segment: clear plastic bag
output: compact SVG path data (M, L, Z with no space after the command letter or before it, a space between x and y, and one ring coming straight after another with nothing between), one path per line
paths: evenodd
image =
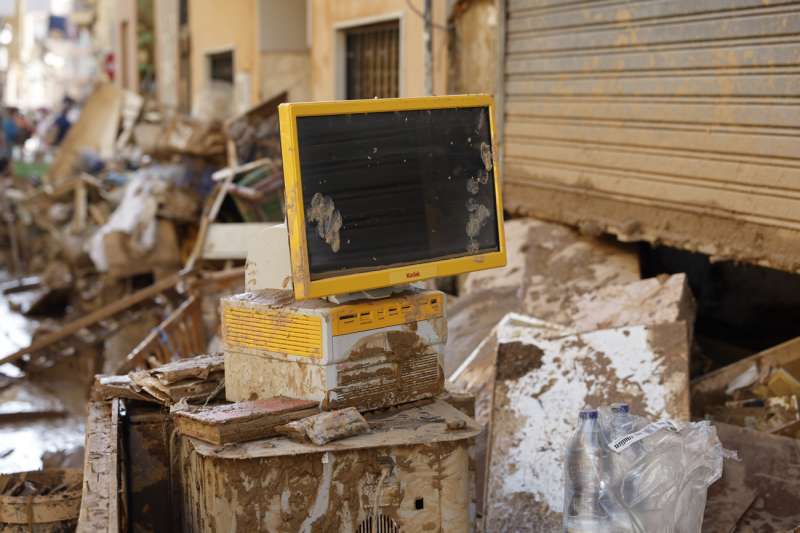
M683 423L668 421L655 422L630 414L624 404L616 404L610 407L581 411L579 429L567 445L564 476L565 484L564 531L572 533L606 532L621 533L700 533L708 487L722 476L723 458L736 456L721 446L715 428L707 421Z

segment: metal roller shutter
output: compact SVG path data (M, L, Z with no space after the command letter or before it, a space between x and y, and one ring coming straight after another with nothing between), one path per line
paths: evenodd
M506 205L512 210L598 231L610 231L624 240L648 240L792 271L800 268L800 2L748 0L592 1L554 0L501 0L502 95L503 163Z

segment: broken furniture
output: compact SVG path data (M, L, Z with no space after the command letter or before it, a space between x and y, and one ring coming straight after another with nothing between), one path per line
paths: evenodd
M153 369L133 372L124 376L97 376L93 389L87 421L84 469L84 491L78 532L111 531L126 531L129 524L150 531L179 531L181 491L179 473L174 471L178 433L173 431L173 417L168 408L176 404L185 409L196 408L221 394L224 368L222 355L204 355L171 362Z
M45 533L72 530L77 522L81 501L81 471L74 469L64 470L45 470L7 474L0 474L0 530L9 533L33 531Z
M224 361L222 355L202 355L169 362L148 370L133 371L126 375L96 375L91 397L98 401L107 401L119 398L156 403L169 406L184 400L194 400L207 399L215 393L221 390L224 383Z
M235 167L266 159L279 159L281 154L280 134L278 120L278 106L287 101L287 92L282 92L276 96L248 110L242 114L227 121L224 128L228 138L228 160L230 165Z
M480 430L472 420L445 402L438 401L430 405L367 415L372 431L322 446L298 443L287 438L275 438L220 447L189 438L181 438L180 459L183 476L185 521L183 531L338 531L350 533L375 531L469 531L472 523L470 513L469 464L468 443Z
M800 338L795 338L698 378L691 385L693 415L698 417L707 416L714 420L778 435L800 438Z
M121 366L117 369L116 373L125 373L146 363L151 367L161 365L177 359L203 353L207 345L207 337L203 323L201 306L202 298L197 295L190 295L175 311L155 328L129 353Z

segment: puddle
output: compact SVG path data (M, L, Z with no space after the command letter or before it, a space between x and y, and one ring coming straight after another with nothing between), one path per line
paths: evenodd
M44 417L29 415L23 415L0 421L0 474L39 469L43 466L42 458L45 453L69 452L84 445L85 415L86 396L91 377L82 357L76 356L57 362L50 368L36 373L25 379L32 382L31 397L26 396L23 408L14 411L25 412L31 405L36 406L43 401L53 401L52 394L65 403L60 410L67 409L66 415ZM6 356L29 344L37 322L14 311L9 304L9 296L0 293L0 357ZM0 386L6 382L5 392L15 385L7 383L25 383L12 378L22 378L25 374L12 363L0 364ZM26 298L36 296L31 293L16 293L11 296L15 303L21 303ZM6 402L3 407L9 412L14 402ZM4 272L0 272L0 282L6 281L7 277Z
M0 423L0 473L10 473L31 470L36 470L42 468L42 456L47 452L71 451L84 444L85 419L77 416L71 416L55 419L25 420L4 423Z
M38 323L12 310L7 296L0 293L0 358L8 355L30 344L33 332ZM8 364L0 365L0 373L13 378L15 373L20 371L12 365ZM25 297L23 294L16 294L15 301Z

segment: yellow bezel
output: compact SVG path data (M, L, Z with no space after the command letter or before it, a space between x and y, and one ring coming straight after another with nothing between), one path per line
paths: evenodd
M449 276L473 271L506 266L506 253L503 226L502 189L497 171L498 167L493 98L489 95L459 95L410 98L399 98L280 104L279 111L287 221L294 292L296 300L321 297L408 283L441 276ZM489 107L490 132L492 143L499 251L380 269L374 271L344 274L311 281L306 241L305 220L296 123L297 117L377 112L386 112L465 107Z

